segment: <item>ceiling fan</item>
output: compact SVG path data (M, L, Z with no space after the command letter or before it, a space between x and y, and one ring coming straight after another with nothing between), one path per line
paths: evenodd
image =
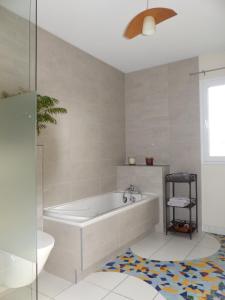
M156 25L177 15L177 14L174 10L167 8L162 7L154 8L149 8L149 0L147 0L147 9L143 11L134 17L128 25L125 31L124 36L128 39L132 39L141 34L148 36L154 34L156 31Z

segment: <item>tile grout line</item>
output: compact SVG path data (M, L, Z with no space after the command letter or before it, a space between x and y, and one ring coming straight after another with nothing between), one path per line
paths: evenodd
M102 296L104 297L98 300L103 300L111 294L111 291L107 291L109 292L104 296Z
M126 274L126 278L125 278L112 289L109 291L109 293L102 298L100 299L102 300L109 296L110 294L114 294L113 293L124 297L124 296L119 294L113 291L117 288L117 287L121 285L124 281L128 279L129 275ZM125 297L127 299L132 300L132 299Z
M110 292L111 290L102 286L99 284L97 284L95 283L84 279L83 281L90 284L102 289L103 289Z
M47 300L54 300L54 298L52 298L52 297L47 295L43 293L38 291L38 296L40 293L40 295L45 297L49 299Z
M171 239L170 239L162 245L162 246L152 253L152 255L148 258L154 260L154 257L152 257L153 255L163 248L172 240L173 236L172 235ZM205 235L203 235L203 237L198 241L196 243L193 247L184 258L184 261L188 255L193 251L195 247L197 247L198 244L204 239Z
M160 292L158 292L152 300L154 300L158 297L159 293Z
M163 296L162 296L160 292L158 292L154 298L151 300L154 300L160 295L165 298L165 300L167 299Z
M114 291L114 292L111 293L125 298L129 300L135 300L119 293Z
M162 244L164 245L162 245L158 248L157 249L157 250L152 253L148 259L153 260L155 259L151 257L160 250L169 243L172 239L172 236L169 240L168 238L168 241L164 241L166 242Z
M39 294L50 299L54 299L52 297L43 292L39 290L38 289L38 294ZM35 289L31 287L32 292L33 291L36 291L36 287Z
M111 292L112 291L116 288L124 281L128 278L129 275L127 274L124 275L126 275L126 278L122 279L114 288L110 289L104 287L98 284L92 282L88 280L83 279L85 280L84 281L89 283L90 284L94 285L98 287ZM109 273L115 273L113 272L106 272ZM120 274L124 274L124 273L121 273L117 272Z
M127 274L126 273L126 278L125 278L110 291L113 291L117 288L123 283L131 276ZM123 274L122 272L121 274Z
M203 236L195 245L188 253L185 257L184 260L187 260L187 258L196 247L197 249L197 247L200 243L205 237L207 235L203 235ZM198 259L197 257L196 259Z
M119 283L116 287L113 287L115 288L111 290L111 292L118 295L130 300L135 300L133 299L128 297L115 291L115 289L119 286L125 281L129 279L131 277L141 280L140 278L135 277L131 275L127 275L127 278L126 278ZM154 298L151 299L154 300L155 298L158 294L158 291L156 295ZM155 290L157 291L156 288Z
M110 290L106 288L87 280L86 282L90 284L98 287L108 292L107 293L103 298L100 299L102 300L106 298L111 294L116 294L127 299L132 300L134 300L133 299L119 293L115 291L116 289L117 288L127 280L128 280L129 277L133 277L132 276L125 273L120 273L126 275L126 277L119 282L114 288ZM53 297L46 294L40 291L37 292L41 295L46 297L50 299L48 300L53 300L64 292L72 287L77 284L71 283L70 285L62 290L54 296ZM193 250L197 248L202 241L207 235L208 234L203 234L203 236L198 240L196 242L189 252L187 254L184 259L185 260L190 255ZM152 253L148 259L155 259L151 257L165 247L173 238L173 236L171 236L168 240L163 243L159 248ZM152 299L152 300L157 298L160 293L158 291L157 293ZM132 251L132 246L131 249Z
M136 300L132 298L130 298L124 295L114 291L114 292L111 293L114 294L115 294L123 297L130 300ZM158 295L158 291L157 294L151 299L148 300L154 300Z
M54 299L60 295L64 292L69 289L74 285L76 284L71 283L71 285L70 285L66 288L65 288L54 296L53 299Z
M203 238L199 240L195 247L191 250L185 258L185 260L187 256L190 255L190 254L194 249L198 247L201 242L205 237L205 236L209 235L207 236L211 236L208 234L206 234ZM195 258L190 259L192 260L199 259L206 258L204 257L199 257ZM204 247L205 249L212 250L212 248L206 247ZM212 254L209 255L214 255L216 252Z

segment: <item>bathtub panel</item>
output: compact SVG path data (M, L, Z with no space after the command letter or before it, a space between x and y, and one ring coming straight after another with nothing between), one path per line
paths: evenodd
M164 196L164 181L165 175L169 173L169 166L136 166L132 167L128 166L117 166L117 190L122 191L124 190L131 184L137 185L141 190L142 192L147 193L155 193L159 198L159 220L155 227L155 231L163 233L165 230L165 219Z
M55 238L55 245L46 265L46 270L54 274L67 280L72 282L76 282L76 271L81 269L81 230L79 227L52 221L44 220L44 230Z
M87 226L83 228L83 268L84 270L90 267L95 264L114 251L119 248L119 221L118 223L119 217L119 213L118 215L112 216L106 219L97 222Z
M47 266L47 271L73 282L76 274L78 279L81 278L91 270L101 263L105 262L112 254L117 255L121 250L126 248L140 237L146 236L149 232L153 231L155 225L159 219L159 200L150 194L149 200L133 204L108 213L83 223L71 224L45 219L44 227L46 231L55 237L56 241L56 245L49 259Z
M124 247L123 246L139 237L139 236L151 231L153 231L155 225L158 219L159 218L155 218L159 213L157 209L157 207L158 199L155 199L142 205L136 207L130 210L124 212L120 214L120 228L119 241L120 247Z
M66 280L72 283L76 283L76 273L77 271L74 266L73 263L74 258L72 253L70 252L64 251L61 249L55 249L52 254L51 254L47 263L44 269L48 272Z

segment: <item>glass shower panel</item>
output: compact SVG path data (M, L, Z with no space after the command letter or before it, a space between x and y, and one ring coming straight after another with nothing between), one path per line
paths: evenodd
M35 18L36 0L0 0L0 167L0 202L1 206L0 213L0 299L7 300L36 300L37 239L36 214L37 209L36 204L36 95L35 91L36 81L36 31ZM32 282L33 289L29 288Z
M0 181L1 185L0 192L1 209L0 214L0 268L1 275L0 279L2 292L6 293L6 299L11 299L8 293L15 289L30 285L36 278L36 178L35 174L36 160L36 141L35 137L36 123L36 97L35 93L28 93L23 95L1 99L0 102L0 139L1 143L0 150ZM20 291L23 297L21 300L27 300L31 299L31 290L26 288ZM16 290L14 294L19 298Z
M34 2L30 0L0 0L0 78L0 97L3 93L12 94L16 94L20 91L24 91L33 90L34 86L35 73L32 67L35 60L35 30L34 32L35 25L30 22L30 18L34 19Z

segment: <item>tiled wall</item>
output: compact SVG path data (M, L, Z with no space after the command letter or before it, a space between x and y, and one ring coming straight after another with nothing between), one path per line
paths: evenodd
M0 50L0 96L1 97L3 91L10 94L17 93L19 88L27 90L29 89L29 24L28 22L12 13L7 10L0 5L0 39L1 43Z
M116 186L116 166L124 162L125 150L125 125L124 90L126 103L126 148L127 156L132 155L137 156L139 162L143 162L146 155L153 156L161 163L170 164L172 171L186 170L199 173L200 165L199 85L198 77L189 77L190 72L198 71L198 59L194 58L125 75L100 61L68 44L43 30L38 30L38 91L42 94L53 96L61 100L60 104L68 109L68 114L59 118L58 126L49 126L40 137L38 143L44 146L44 168L43 173L45 206L57 204L88 196L113 190ZM6 21L10 24L8 36L12 36L16 25L21 33L14 39L8 41L9 45L13 41L13 47L16 51L9 52L7 48L1 48L0 64L3 70L11 68L12 72L2 72L0 81L4 83L4 90L7 85L7 76L13 77L15 81L15 89L22 87L26 89L27 78L22 75L28 66L23 54L27 54L28 48L24 42L26 25L23 20L19 19L15 23L15 16L0 8L2 29ZM20 60L9 66L5 66L4 56L9 54L12 59L20 51ZM14 72L21 69L21 74Z
M116 189L116 165L123 163L125 154L125 119L124 96L124 74L50 34L40 29L38 33L38 92L44 95L53 96L60 100L60 105L68 109L68 114L60 117L57 126L50 126L39 136L39 144L44 144L44 206L51 206L85 197L112 191Z
M143 163L146 156L153 156L160 164L170 164L172 169L178 171L182 170L193 171L199 171L200 167L200 123L199 100L199 89L198 78L189 76L190 72L198 71L198 58L191 59L132 73L126 75L126 144L127 156L136 156L139 163Z
M169 109L168 92L168 66L164 65L159 67L132 73L126 75L125 89L126 101L126 152L127 156L136 156L138 163L143 163L145 156L152 155L156 160L166 164L169 160L168 146L169 140L169 122L168 113Z
M117 169L117 189L120 191L125 191L129 186L131 184L138 186L142 193L153 193L157 195L159 199L158 220L157 225L154 229L158 232L164 232L165 228L165 210L164 201L165 197L164 192L165 190L164 185L164 181L165 175L169 173L169 166L156 166L152 167L146 166L118 166ZM156 209L155 214L158 213Z
M181 171L194 172L200 175L201 166L200 143L200 122L199 83L198 76L190 76L189 73L198 71L198 57L141 71L131 73L126 75L126 98L126 152L127 156L136 156L138 163L143 163L146 156L153 156L158 163L170 165L170 171ZM186 190L183 186L179 192L184 193Z

